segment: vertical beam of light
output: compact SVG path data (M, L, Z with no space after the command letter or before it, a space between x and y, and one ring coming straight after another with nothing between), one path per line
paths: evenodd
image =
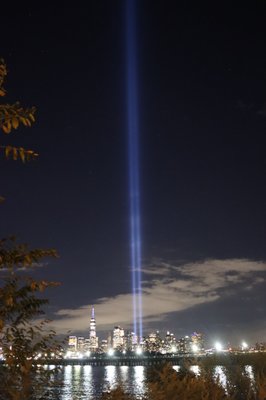
M139 170L139 137L138 114L137 100L138 96L137 91L137 65L136 42L136 19L135 0L128 0L126 5L127 41L127 97L128 119L128 142L129 164L129 183L130 205L130 229L131 251L131 264L132 284L133 306L133 315L134 331L141 339L142 335L142 302L141 279L141 244L140 221L140 193Z

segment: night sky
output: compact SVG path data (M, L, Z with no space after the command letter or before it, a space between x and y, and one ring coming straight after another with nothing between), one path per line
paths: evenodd
M203 332L210 343L218 339L236 344L243 340L250 342L266 340L265 290L266 274L266 62L265 49L266 27L266 6L264 2L249 2L248 6L232 2L208 3L205 9L202 3L138 0L137 5L138 97L140 139L141 212L144 334L155 329L173 331L177 337L197 331ZM90 309L94 303L98 333L101 337L117 323L128 329L132 326L130 263L126 75L126 38L125 1L97 1L60 6L40 3L1 7L1 56L9 67L5 86L9 94L2 100L11 103L18 100L25 106L36 105L37 121L30 129L22 127L9 135L1 134L1 142L33 149L41 155L29 164L0 158L1 194L6 199L0 210L0 237L15 234L20 242L27 242L33 247L56 248L61 258L45 262L34 275L62 282L61 288L51 290L49 312L59 333L71 332L88 334Z

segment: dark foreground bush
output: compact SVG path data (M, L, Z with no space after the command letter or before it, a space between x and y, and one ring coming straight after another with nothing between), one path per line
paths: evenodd
M147 392L141 397L134 397L126 393L121 386L103 395L102 400L266 400L266 377L263 372L254 376L254 380L251 380L247 373L242 368L227 369L223 371L227 374L227 383L224 388L218 378L214 378L212 373L208 370L201 370L201 375L197 376L184 367L178 373L173 369L171 365L167 364L158 369L153 369L149 371L146 383Z
M177 372L171 367L173 366L167 364L161 369L153 370L155 371L149 373L148 377L147 386L148 393L147 394L147 399L152 400L208 400L221 400L226 398L225 389L219 384L218 380L212 379L210 375L198 377L193 373L186 369L181 369L181 372Z
M101 400L137 400L131 395L126 393L122 387L120 386L110 391L103 394Z

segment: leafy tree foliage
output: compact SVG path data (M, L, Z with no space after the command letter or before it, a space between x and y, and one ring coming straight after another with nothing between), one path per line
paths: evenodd
M171 365L167 364L161 369L153 370L148 378L147 387L148 385L148 392L147 399L152 400L222 400L226 399L226 395L225 391L218 381L213 380L210 376L206 375L207 376L198 377L187 370L181 370L181 372L176 372Z
M213 369L205 368L202 364L200 367L201 373L197 376L189 370L189 365L184 364L177 373L170 364L166 364L158 368L152 368L148 373L146 384L146 393L139 397L132 396L126 393L121 385L109 392L103 394L101 400L198 400L266 400L266 375L264 370L265 360L265 354L264 357L258 357L252 365L254 372L259 368L260 374L254 374L254 379L250 379L244 369L236 365L232 366L226 365L224 371L226 378L226 382L223 387L219 381L213 374Z
M125 392L123 388L120 386L118 386L118 387L108 392L102 394L101 400L135 400L135 398L129 394Z
M9 134L12 129L17 129L19 126L21 124L29 128L35 120L35 114L36 110L35 107L25 108L21 107L20 103L17 102L13 104L0 104L0 128L5 134ZM19 158L24 162L38 156L39 155L32 150L25 149L21 147L16 147L7 145L9 146L0 146L4 150L6 158L10 156L15 160ZM3 86L4 81L7 74L7 70L6 65L3 59L0 59L0 97L6 96L6 91Z
M55 339L55 331L48 329L49 320L42 318L44 313L42 308L47 304L48 300L38 296L49 287L58 285L54 282L36 281L20 270L38 265L43 258L49 256L56 256L55 250L29 249L27 245L17 244L12 237L10 240L0 240L0 267L2 271L0 277L0 345L4 364L0 367L0 400L26 400L41 399L48 390L51 382L50 376L51 371L46 370L44 366L40 364L44 356L48 357L52 351L56 356L60 350L60 345Z
M18 244L14 237L0 240L0 353L2 360L0 367L0 400L34 400L47 398L51 381L51 370L46 370L42 364L42 359L53 351L55 355L60 351L60 345L55 339L55 332L48 328L49 321L43 317L43 308L49 301L43 298L42 294L48 287L57 286L57 283L49 282L45 280L37 281L25 274L25 269L33 268L39 265L44 257L56 257L56 250L30 249L26 244ZM0 128L5 134L9 134L12 129L17 129L20 124L30 127L35 118L35 107L23 109L18 102L14 104L0 104ZM24 162L38 156L35 152L21 147L5 146L0 146L4 150L6 158L10 156L15 160L20 159ZM6 92L2 85L8 72L4 61L0 58L0 96L5 96ZM0 203L5 199L0 196Z

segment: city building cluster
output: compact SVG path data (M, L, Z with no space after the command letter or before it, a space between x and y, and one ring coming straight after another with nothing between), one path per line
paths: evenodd
M106 339L100 341L96 333L96 327L95 310L92 306L91 317L89 327L89 333L88 337L80 336L69 336L68 341L68 356L87 355L94 353L106 353L110 354L115 351L124 353L132 351L139 353L146 352L155 352L163 354L177 354L184 355L193 353L202 354L204 351L204 347L203 334L194 332L192 335L176 339L173 333L168 332L167 331L163 338L158 331L149 333L146 337L138 338L135 333L124 329L119 326L115 326Z

